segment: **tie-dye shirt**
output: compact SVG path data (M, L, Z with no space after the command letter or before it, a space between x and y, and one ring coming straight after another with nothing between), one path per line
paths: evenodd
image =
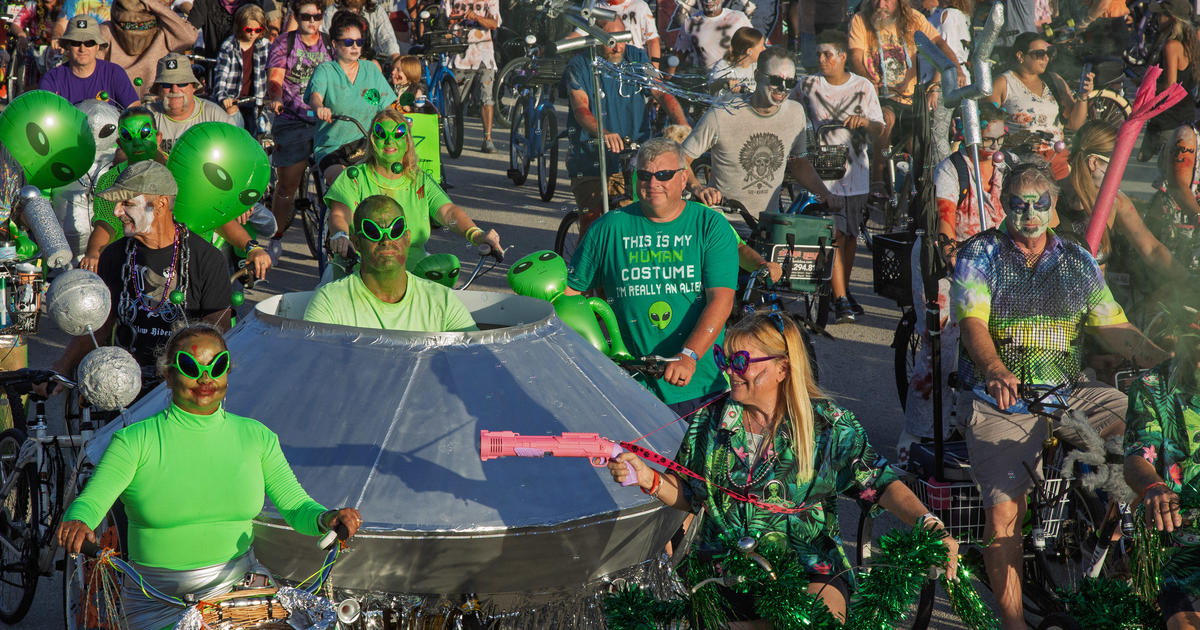
M1105 282L1102 272L1090 254L1079 245L1061 240L1051 230L1047 234L1048 242L1037 261L1030 265L1009 236L1006 223L999 230L989 230L970 240L958 253L951 293L954 316L960 322L969 316L985 321L1000 358L1007 369L1023 382L1056 386L1074 382L1081 371L1081 334L1083 326L1100 327L1125 323L1127 319ZM961 351L958 377L969 388L984 379L966 352Z

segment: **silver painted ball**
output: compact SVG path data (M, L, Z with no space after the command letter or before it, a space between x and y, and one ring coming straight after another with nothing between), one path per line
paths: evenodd
M100 328L108 318L111 306L111 296L107 287L99 276L93 272L81 269L72 269L61 274L52 283L47 293L48 312L60 328L66 333L74 336L87 334Z
M116 410L124 408L134 401L141 389L141 369L134 357L127 351L122 348L114 346L105 346L91 351L80 363L77 370L79 392L90 404L93 408L103 410Z

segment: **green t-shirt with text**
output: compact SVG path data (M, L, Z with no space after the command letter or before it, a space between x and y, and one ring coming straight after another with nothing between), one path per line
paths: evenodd
M678 354L697 323L707 303L706 288L736 288L738 268L737 242L729 223L719 214L698 203L689 201L677 219L661 224L644 217L639 202L608 213L592 224L575 254L569 279L570 288L580 291L601 288L616 314L624 341L635 356L657 355L672 356ZM708 348L694 348L701 356L694 375L687 386L677 387L660 381L649 385L660 399L669 404L690 400L726 389L727 381L717 369ZM715 343L724 343L722 330Z
M408 273L406 293L399 302L392 304L378 299L364 284L358 272L341 279L319 286L305 309L304 320L315 322L376 329L423 332L444 332L477 330L474 320L465 306L450 288Z
M401 206L412 238L406 266L410 271L427 255L424 248L431 232L431 220L436 220L439 209L452 201L438 183L423 171L418 170L415 178L404 176L392 179L378 175L370 165L356 168L349 168L342 172L334 182L325 196L326 203L339 202L348 206L352 215L358 204L369 196L384 195L393 199Z

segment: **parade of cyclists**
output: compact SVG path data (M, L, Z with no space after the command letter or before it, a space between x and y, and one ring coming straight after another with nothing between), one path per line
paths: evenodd
M1190 0L698 0L85 0L7 2L0 54L0 367L52 370L18 400L51 400L95 373L91 352L122 350L136 366L141 420L112 426L78 493L56 494L62 512L40 526L72 558L110 540L104 528L117 513L122 545L97 557L126 557L132 578L104 593L121 604L121 617L67 628L210 628L167 601L196 606L274 578L254 554L266 497L297 535L372 536L371 503L312 494L277 426L242 415L226 392L277 376L243 369L230 338L248 317L236 307L281 296L267 328L386 345L395 333L432 353L497 338L496 312L517 313L460 276L457 252L514 275L543 262L555 269L543 290L568 333L584 336L606 366L649 391L642 406L679 422L684 439L659 457L630 446L592 460L604 481L640 486L646 506L678 517L662 530L620 534L688 560L661 564L687 607L642 623L606 611L609 627L859 627L885 570L864 561L872 536L839 526L839 497L933 541L915 591L944 584L950 616L922 617L892 627L1049 628L1200 627L1200 260L1200 16ZM17 290L5 284L14 249L58 223L66 239L21 249L40 285L86 273L108 314L87 327L10 329ZM570 205L557 235L522 219L485 182L484 169L558 171L561 142L567 187L543 206ZM0 618L15 625L30 606L4 602L25 557L10 544L25 497L12 490L17 451L5 451L0 433ZM1053 543L1064 566L1099 556L1104 576L1054 582L1062 610L1031 609L1030 581L1045 581L1046 518L1075 526ZM1112 470L1113 485L1087 495L1114 527L1084 520L1072 493L1064 516L1045 517L1046 487L1059 472L1082 494L1088 472ZM872 368L824 368L894 353L899 410L875 418L843 391L895 402ZM421 353L417 369L435 370L467 397L504 398L464 360L452 369ZM892 347L818 354L813 339L851 337L882 319ZM329 349L323 371L353 373L378 389L405 388ZM337 610L345 630L435 627L387 617ZM1052 468L1094 444L1110 450L1076 470ZM447 425L471 422L469 407L446 399L439 407ZM991 592L971 618L954 583ZM459 160L450 136L466 117L475 142ZM1105 617L1117 596L1146 614L1135 620ZM500 611L465 607L479 627L502 627ZM1149 194L1131 186L1129 168L1155 172ZM593 627L545 617L516 627ZM290 291L240 292L285 276ZM4 410L0 430L27 427ZM871 289L902 312L863 300ZM761 568L773 584L732 573ZM942 475L954 451L962 478ZM602 378L583 360L574 378ZM564 304L589 304L582 322ZM520 343L542 343L533 327ZM365 560L355 571L385 570Z

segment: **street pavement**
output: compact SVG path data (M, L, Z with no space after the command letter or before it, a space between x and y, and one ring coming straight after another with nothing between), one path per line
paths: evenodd
M867 312L856 323L830 326L831 339L817 338L816 343L823 388L858 417L878 451L891 458L904 421L894 386L892 336L900 313L893 302L872 294L870 254L860 246L850 288ZM458 160L443 158L452 197L483 229L496 228L508 252L506 262L481 277L475 288L494 291L509 291L504 278L509 264L524 255L540 249L551 249L559 221L573 205L565 168L566 141L560 146L559 186L552 200L546 204L538 198L535 174L523 187L515 187L505 175L508 164L508 130L496 130L493 136L499 151L490 155L479 152L482 136L478 120L468 118L464 153ZM311 289L317 283L316 266L307 249L298 222L286 234L284 255L265 281L246 294L246 305L239 310L245 313L253 303L279 293ZM63 626L61 575L41 579L37 596L29 616L17 626L23 630L52 630ZM59 355L67 339L48 317L41 319L42 330L30 345L30 366L49 366ZM1122 188L1136 203L1150 198L1156 165L1132 162L1123 180ZM444 230L434 232L428 246L429 251L454 253L462 260L464 276L474 268L476 254L461 238ZM841 501L841 526L852 559L859 510L851 501ZM940 593L932 628L960 628L946 613L945 597ZM885 516L875 530L877 535L896 523ZM564 110L560 105L560 129L565 125Z

